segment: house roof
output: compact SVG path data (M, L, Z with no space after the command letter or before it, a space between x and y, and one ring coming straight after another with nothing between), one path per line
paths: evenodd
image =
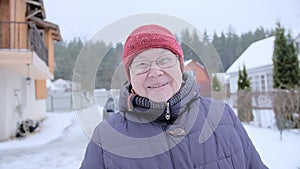
M189 64L194 60L190 59L186 61L184 61L184 66L185 66Z
M72 83L71 81L62 79L60 79L62 78L58 79L52 83L55 85L59 85L59 84L63 85L64 84L68 85Z
M33 16L34 17L32 17L28 19L36 24L36 25L45 29L50 29L54 30L52 32L52 34L55 40L59 41L63 40L62 39L60 32L59 26L55 24Z
M238 72L245 64L246 68L246 69L250 69L274 64L272 60L273 54L275 37L273 35L272 37L266 38L262 40L257 41L251 44L242 54L227 70L226 73L231 73Z
M184 61L184 66L186 66L193 62L194 62L204 69L205 69L203 65L200 63L192 59L188 59L190 60Z

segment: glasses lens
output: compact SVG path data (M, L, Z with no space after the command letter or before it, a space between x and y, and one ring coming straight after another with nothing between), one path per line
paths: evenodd
M141 74L147 72L150 67L150 62L145 60L146 61L140 61L132 63L130 67L133 72L137 74Z
M159 58L155 61L148 61L146 60L133 62L130 66L131 71L132 71L136 74L142 74L148 72L150 70L151 64L152 62L156 62L157 65L161 68L169 68L175 65L176 65L177 61L177 56L173 55L165 55L158 57Z
M166 55L159 57L157 61L156 60L157 65L161 68L167 68L171 67L175 65L177 61L177 57L174 55Z

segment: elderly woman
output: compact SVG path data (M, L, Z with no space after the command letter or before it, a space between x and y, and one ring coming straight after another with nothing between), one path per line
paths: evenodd
M85 156L81 165L81 169L201 169L263 169L267 168L264 164L243 127L230 107L222 102L200 96L200 90L193 77L183 72L184 66L184 58L182 49L172 33L167 29L158 25L144 25L134 30L128 37L124 46L123 63L128 82L122 88L120 93L119 108L120 112L103 121L95 128L92 138L87 147Z

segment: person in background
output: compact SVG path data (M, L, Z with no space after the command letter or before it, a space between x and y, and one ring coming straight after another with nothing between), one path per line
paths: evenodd
M99 124L94 130L93 135L86 149L85 155L80 168L85 169L205 169L267 169L242 125L231 108L226 103L209 98L200 96L200 90L193 77L184 72L184 57L182 49L175 37L168 29L159 25L150 24L137 27L127 38L124 46L123 59L123 65L128 81L121 89L119 103L119 112Z
M103 119L105 119L111 116L115 113L115 108L114 101L113 97L109 96L103 109Z

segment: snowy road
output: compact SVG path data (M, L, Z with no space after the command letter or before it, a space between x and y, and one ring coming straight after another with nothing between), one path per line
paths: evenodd
M72 169L79 168L80 163L82 159L86 146L89 140L82 130L78 122L73 116L71 125L63 131L62 135L57 139L45 145L37 146L39 147L17 149L15 150L7 150L1 151L0 156L0 169L10 169L14 168L27 169L46 169L50 168L63 169Z

